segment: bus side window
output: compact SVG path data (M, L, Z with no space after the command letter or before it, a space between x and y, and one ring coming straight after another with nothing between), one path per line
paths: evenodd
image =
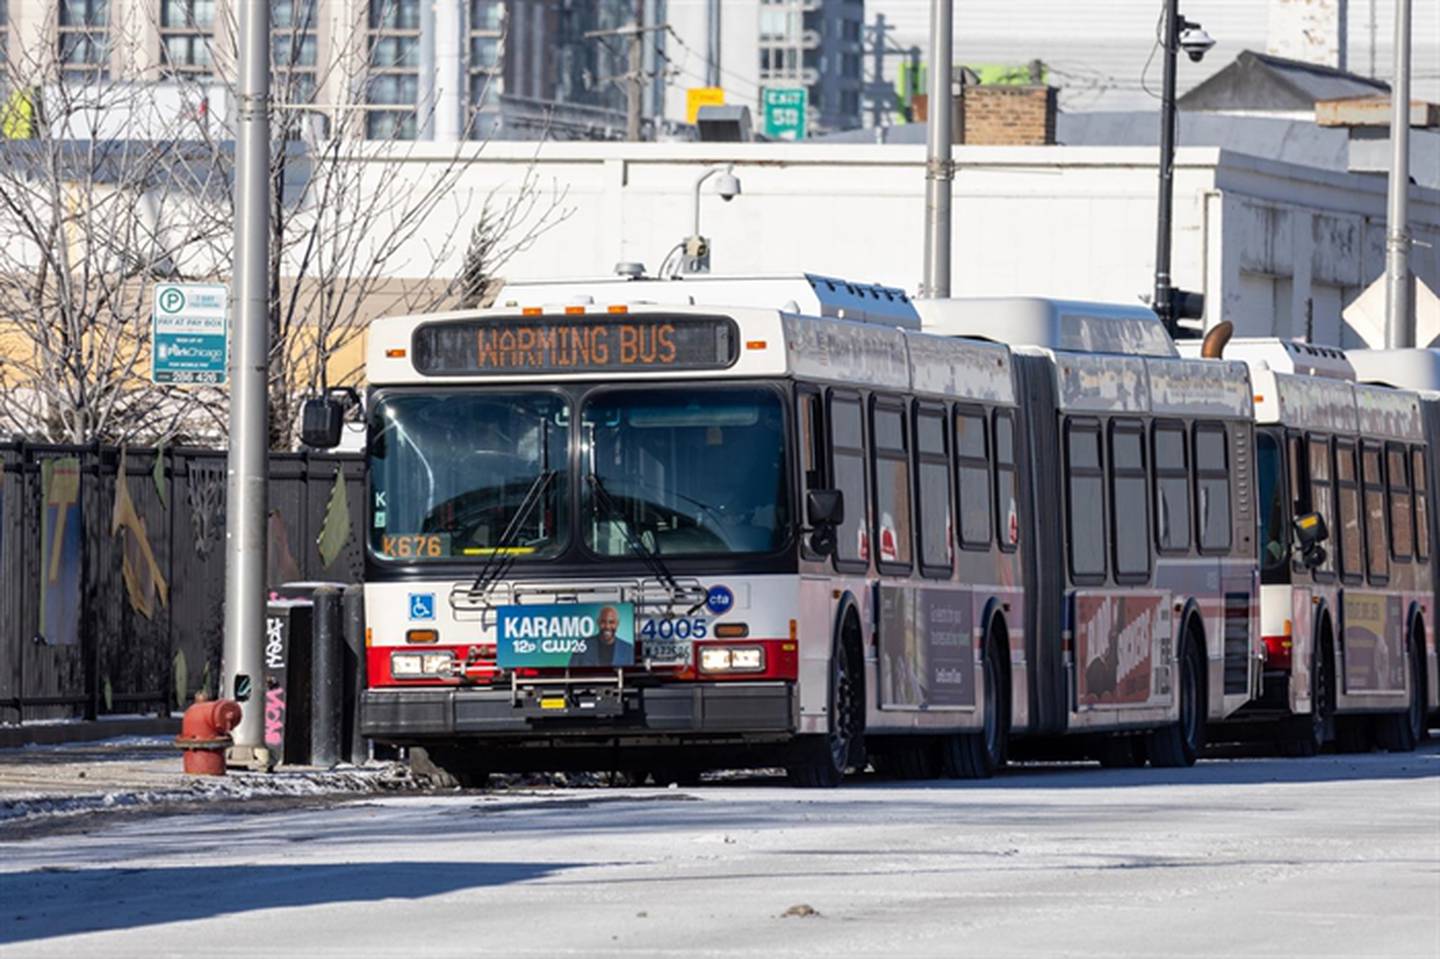
M1398 562L1409 562L1413 554L1413 522L1408 463L1405 447L1393 443L1386 446L1386 454L1389 525L1392 558Z
M1067 511L1070 566L1073 580L1081 584L1103 583L1106 575L1107 563L1104 473L1101 452L1101 426L1095 420L1068 420L1066 426Z
M1381 449L1375 444L1366 442L1362 444L1361 458L1367 547L1367 572L1371 585L1385 585L1389 579L1389 552L1386 531L1385 491L1382 472Z
M1307 442L1310 509L1323 517L1328 528L1335 527L1334 492L1331 464L1331 447L1329 437L1310 436ZM1335 560L1332 552L1328 549L1325 562L1312 571L1314 578L1319 581L1326 581L1334 577L1335 569Z
M1331 549L1339 558L1341 578L1348 583L1363 582L1364 568L1359 484L1355 458L1355 445L1352 440L1337 438L1335 446L1338 488L1338 521L1330 534L1335 541Z
M865 450L862 407L859 395L832 390L829 395L829 417L831 460L830 476L835 488L843 494L844 521L838 527L834 564L838 570L862 571L868 568L870 556Z
M1202 554L1224 553L1230 549L1233 531L1232 525L1226 432L1222 424L1200 423L1194 427L1194 457L1199 549Z
M945 407L917 403L915 409L916 457L919 554L922 575L947 579L953 572L953 525L951 476Z
M828 488L825 473L825 438L822 422L822 398L818 392L802 390L797 393L797 436L801 482L800 497L802 526L805 521L804 512L805 495L810 490ZM801 537L801 551L808 559L820 559L824 558L810 549L808 537Z
M1155 471L1155 486L1157 547L1162 554L1183 554L1189 551L1191 543L1191 525L1190 484L1185 427L1178 423L1156 423L1153 432L1153 455Z
M996 516L999 544L1002 551L1013 552L1018 548L1020 533L1018 510L1018 474L1015 451L1015 426L1014 413L1009 410L995 410L993 429L995 460Z
M1132 420L1112 420L1110 436L1110 460L1111 512L1115 578L1117 583L1142 583L1149 579L1151 556L1146 466L1144 452L1144 427L1141 422Z
M973 408L957 408L955 415L955 439L959 510L959 544L965 550L988 550L991 542L991 478L987 424L983 411Z
M874 474L877 561L880 566L890 572L908 571L912 565L911 542L912 516L910 494L908 434L905 408L897 400L882 398L874 401L871 411L872 423L872 467Z
M1412 487L1414 498L1414 513L1416 528L1416 559L1423 561L1430 560L1430 515L1428 507L1428 475L1426 469L1426 452L1424 448L1416 447L1411 450L1412 468Z

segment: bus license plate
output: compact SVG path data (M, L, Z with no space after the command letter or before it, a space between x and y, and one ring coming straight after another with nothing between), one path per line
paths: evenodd
M692 643L689 641L669 640L646 641L643 648L643 656L646 661L655 665L684 667L690 665L692 656Z

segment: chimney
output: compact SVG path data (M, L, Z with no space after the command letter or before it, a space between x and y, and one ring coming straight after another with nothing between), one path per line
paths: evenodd
M1044 85L968 84L963 89L958 119L954 132L956 142L971 145L1053 145L1056 141L1057 89Z
M1267 36L1267 54L1347 71L1346 45L1347 41L1346 25L1348 0L1270 0Z

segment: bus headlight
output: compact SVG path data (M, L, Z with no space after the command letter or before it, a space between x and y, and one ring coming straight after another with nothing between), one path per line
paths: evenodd
M723 672L757 672L765 670L765 658L763 648L758 646L706 646L701 648L700 659L700 668L702 672L718 673Z
M391 657L391 674L396 679L448 677L453 674L453 653L449 651L439 651L420 653L394 653Z

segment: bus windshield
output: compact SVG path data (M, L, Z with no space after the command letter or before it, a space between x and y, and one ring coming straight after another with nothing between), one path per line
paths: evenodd
M382 558L409 562L491 557L499 549L518 558L545 558L558 554L567 544L569 405L562 396L544 392L483 393L448 390L442 393L400 393L384 396L372 409L369 444L371 489L369 509L370 544L374 553ZM524 508L524 519L510 527Z
M631 553L637 544L660 556L772 552L786 544L788 520L782 407L779 394L764 388L682 389L611 389L591 396L581 411L582 473L582 527L585 546L604 557ZM596 482L609 497L594 495Z

